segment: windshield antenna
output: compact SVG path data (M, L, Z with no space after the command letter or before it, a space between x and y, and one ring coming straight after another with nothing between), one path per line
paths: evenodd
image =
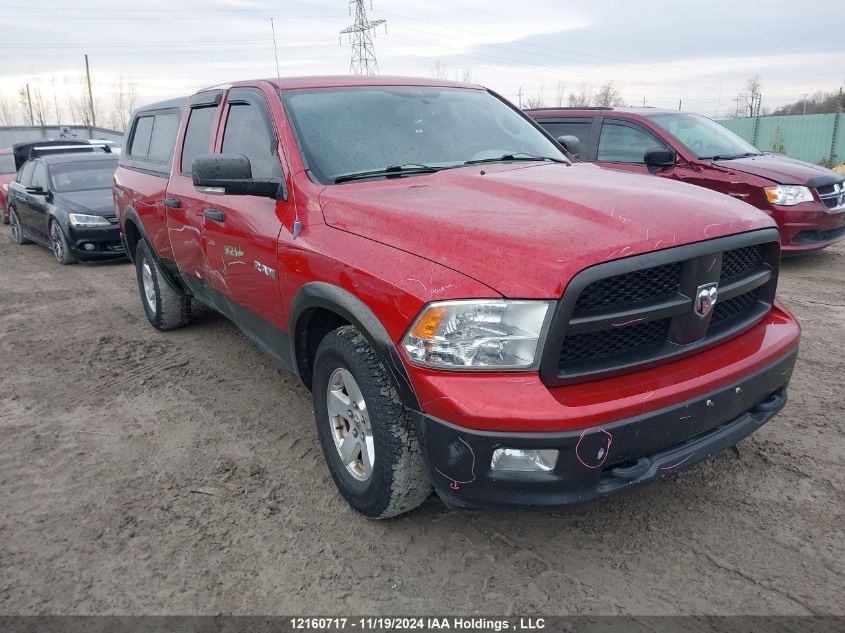
M277 82L277 86L280 91L281 85L280 69L279 65L277 47L273 17L270 17L272 36L273 38L274 54L276 68ZM292 234L293 240L296 240L300 235L302 226L298 216L298 210L294 202L294 208L295 216Z

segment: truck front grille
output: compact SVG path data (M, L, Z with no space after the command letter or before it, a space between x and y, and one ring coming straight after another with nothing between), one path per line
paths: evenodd
M624 372L670 359L716 343L740 332L762 319L771 308L775 293L780 253L777 232L764 230L666 250L598 265L581 272L570 283L556 313L541 364L541 376L550 386ZM695 311L697 295L715 283L718 295L715 305L702 316Z
M828 210L845 210L845 180L843 182L825 186L818 187L817 191L822 201Z

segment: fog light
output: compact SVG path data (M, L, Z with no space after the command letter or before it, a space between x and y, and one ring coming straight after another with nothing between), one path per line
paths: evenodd
M499 471L546 472L551 471L555 466L558 456L558 450L552 449L529 449L499 448L494 451L491 463L491 469Z
M85 243L83 246L84 249L88 251L92 251L96 248L94 244L92 243Z

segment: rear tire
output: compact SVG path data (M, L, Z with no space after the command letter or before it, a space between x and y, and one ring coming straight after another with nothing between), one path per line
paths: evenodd
M354 326L344 326L328 334L319 345L314 361L313 390L315 414L320 442L331 474L341 494L353 508L368 518L378 519L391 517L415 509L430 496L432 488L415 430L411 411L401 403L391 378L367 339Z
M14 242L20 245L29 244L30 240L25 237L16 211L14 208L10 208L9 212L12 235Z
M0 213L0 223L6 225L10 224L9 213L8 207L3 209L2 208L2 213Z
M188 324L191 314L191 298L175 288L165 279L155 260L147 243L143 239L138 242L135 255L136 273L139 290L145 313L151 325L160 330L169 330L182 327Z
M57 221L51 220L49 229L49 233L51 242L51 248L56 259L61 265L68 265L77 263L78 259L71 253L64 233Z

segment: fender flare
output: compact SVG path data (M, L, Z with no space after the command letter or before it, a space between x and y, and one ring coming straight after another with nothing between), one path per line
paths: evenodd
M324 309L336 314L357 328L367 338L394 381L399 396L403 404L413 410L420 411L420 405L409 375L396 346L381 322L365 303L351 293L335 285L323 282L308 282L298 290L291 303L289 327L293 365L298 376L302 379L300 371L302 360L307 350L307 341L304 335L310 318L310 313L316 309Z
M121 227L121 239L129 259L133 264L135 254L129 247L127 240L125 228L126 223L131 220L139 232L142 238L146 243L160 271L166 282L176 290L182 293L190 296L191 294L180 280L175 277L170 268L163 263L154 249L152 240L149 237L142 221L136 211L131 205L127 205L123 211L123 221Z

